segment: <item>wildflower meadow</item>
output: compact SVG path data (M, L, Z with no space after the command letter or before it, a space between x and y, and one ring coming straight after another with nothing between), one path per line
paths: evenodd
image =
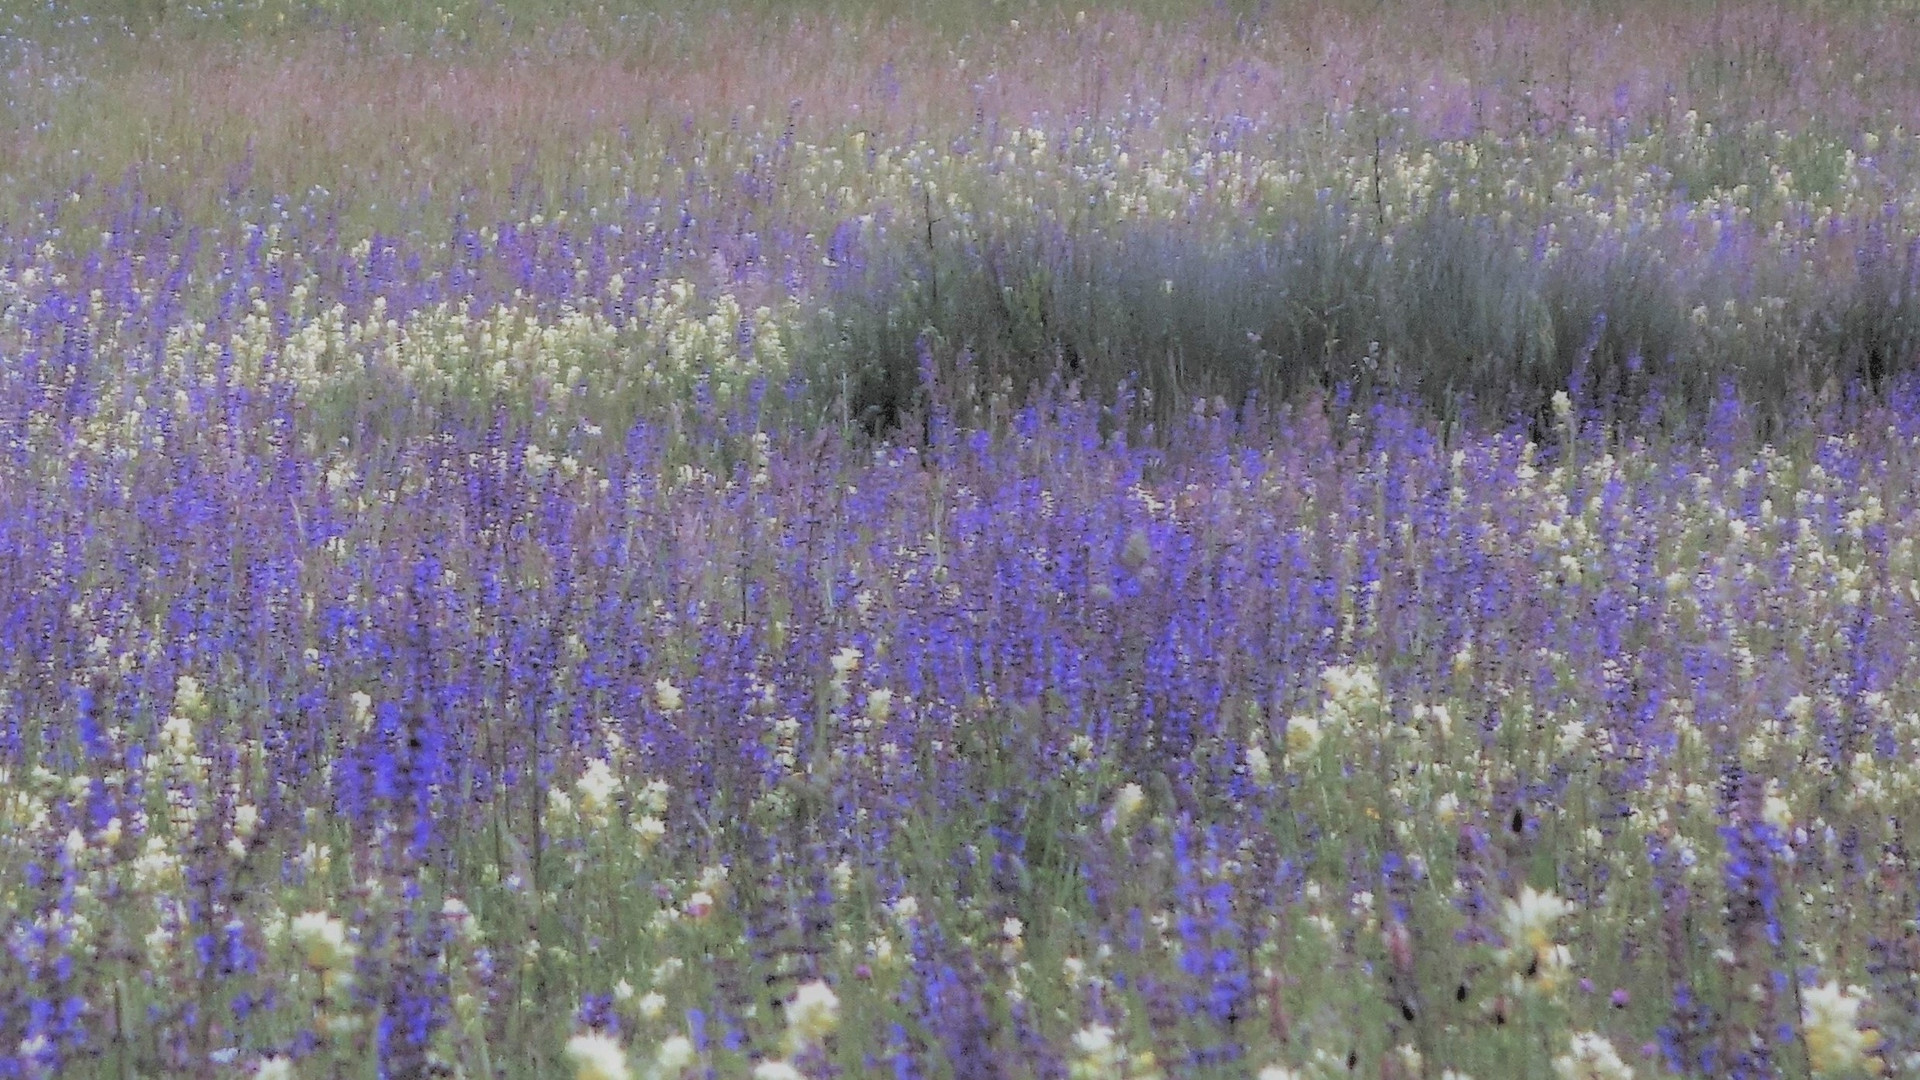
M1124 0L713 0L17 0L0 17L0 1078L747 1080L1573 1080L1920 1077L1920 629L1920 12L1910 0Z

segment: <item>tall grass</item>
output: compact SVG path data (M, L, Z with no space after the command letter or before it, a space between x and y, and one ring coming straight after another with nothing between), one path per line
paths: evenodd
M966 236L897 226L875 252L861 254L862 272L825 297L827 311L799 340L822 388L846 391L849 414L871 429L885 430L936 405L976 421L993 395L1025 396L1056 381L1077 382L1097 398L1129 385L1159 401L1162 421L1198 400L1240 405L1339 390L1422 401L1439 416L1497 425L1518 419L1550 432L1552 397L1569 391L1583 410L1619 421L1695 422L1725 392L1738 392L1771 426L1806 418L1807 403L1859 384L1876 390L1920 361L1920 287L1911 248L1867 248L1852 266L1822 272L1817 286L1769 302L1765 319L1727 319L1728 284L1701 267L1678 267L1653 241L1566 229L1520 229L1436 207L1383 231L1365 220L1365 206L1329 206L1224 237L1188 225L1132 223L1072 234L1050 220L1008 221ZM1804 277L1785 265L1745 269L1782 282Z

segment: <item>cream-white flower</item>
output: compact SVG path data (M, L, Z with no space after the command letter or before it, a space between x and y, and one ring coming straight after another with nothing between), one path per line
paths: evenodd
M657 1050L655 1060L656 1066L663 1077L676 1077L693 1062L696 1056L695 1049L690 1039L683 1035L673 1035L662 1042Z
M441 916L451 927L457 937L468 940L477 940L480 935L480 930L467 905L457 897L449 896L443 900Z
M177 676L173 707L179 713L194 719L203 719L209 712L201 683L195 677L188 675Z
M1122 1075L1126 1057L1126 1050L1116 1037L1116 1032L1107 1025L1096 1023L1083 1028L1073 1036L1075 1056L1068 1073L1073 1080L1118 1080Z
M825 982L816 980L798 987L793 998L788 1001L785 1010L788 1041L795 1054L807 1047L816 1045L837 1026L840 1009L840 999Z
M571 1037L563 1053L574 1069L574 1080L628 1080L629 1072L624 1050L615 1039L601 1033L585 1033Z
M1113 803L1104 819L1103 826L1106 832L1124 831L1146 802L1144 791L1139 784L1130 782L1121 786L1115 794Z
M1285 740L1286 750L1289 757L1302 757L1311 753L1318 746L1321 736L1321 725L1315 717L1307 714L1298 714L1289 718Z
M684 702L683 694L674 684L665 678L657 679L654 685L654 694L656 703L661 710L667 712L672 712L681 708Z
M671 788L665 781L655 779L647 782L641 790L640 801L644 808L655 815L664 814L668 804Z
M338 971L350 966L356 950L347 937L345 924L341 920L321 911L310 911L294 918L289 925L289 936L310 967L326 971Z
M1830 980L1822 985L1804 988L1802 992L1803 1032L1814 1076L1846 1075L1868 1068L1868 1058L1882 1039L1877 1031L1859 1026L1859 1011L1868 999L1867 993L1859 986L1841 987L1837 981Z
M1076 1051L1083 1056L1103 1055L1110 1051L1114 1044L1114 1031L1109 1026L1095 1023L1074 1034L1073 1041Z
M1357 664L1349 666L1332 666L1322 670L1321 680L1326 699L1324 712L1329 723L1337 725L1358 720L1366 713L1385 707L1386 700L1379 683L1377 669L1371 665Z
M1603 1035L1593 1032L1583 1032L1573 1034L1569 1053L1555 1058L1552 1064L1556 1073L1562 1080L1631 1080L1635 1072L1619 1056L1611 1042Z
M1552 925L1560 918L1572 911L1574 906L1553 894L1536 891L1530 886L1522 886L1519 899L1503 901L1502 927L1510 953L1528 955L1536 959L1544 958L1553 948Z
M1257 743L1250 743L1245 750L1245 758L1249 776L1256 783L1264 785L1271 782L1271 764L1265 749Z
M666 826L663 820L656 816L648 815L639 819L633 826L638 848L643 853L650 851L666 834Z
M1763 800L1761 811L1762 820L1784 835L1790 833L1795 820L1790 804L1775 790L1777 783L1770 780L1769 789Z
M348 710L351 726L357 731L366 732L372 725L374 702L370 695L363 691L354 691L348 695Z
M622 786L607 761L600 759L590 761L575 784L581 816L591 823L602 825L606 823L613 808L613 801Z

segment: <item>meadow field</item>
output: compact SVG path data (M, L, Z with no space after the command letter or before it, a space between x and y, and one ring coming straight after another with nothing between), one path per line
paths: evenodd
M1920 1076L1920 511L1920 10L1909 0L1151 0L1099 5L1047 0L645 0L19 0L0 19L0 1078L763 1080L1575 1080Z

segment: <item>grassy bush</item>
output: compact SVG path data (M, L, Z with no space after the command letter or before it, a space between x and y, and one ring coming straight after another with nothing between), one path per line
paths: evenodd
M1017 401L1058 377L1101 397L1125 383L1145 392L1164 414L1182 412L1196 399L1271 400L1340 387L1410 396L1446 417L1547 422L1554 393L1565 391L1604 416L1635 417L1656 406L1698 418L1729 384L1759 413L1785 415L1828 380L1878 387L1912 366L1920 347L1919 284L1911 251L1866 250L1817 296L1770 287L1757 305L1741 293L1779 264L1739 276L1679 273L1667 253L1620 236L1561 227L1526 230L1430 211L1384 230L1335 206L1299 214L1263 235L1221 236L1207 226L1155 223L1073 231L1044 221L929 232L904 226L869 230L818 319L799 333L802 363L847 418L875 431L892 428L928 404L929 379L963 420L975 419L997 393Z

